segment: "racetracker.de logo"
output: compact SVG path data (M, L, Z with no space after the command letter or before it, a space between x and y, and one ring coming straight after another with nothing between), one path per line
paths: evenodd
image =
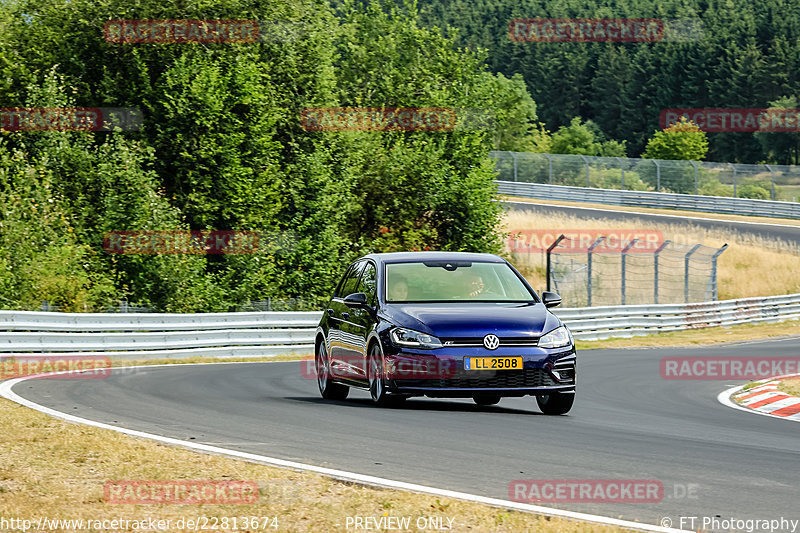
M233 481L229 480L219 481L208 480L192 481L181 480L175 481L147 480L139 480L129 481L109 481L104 484L104 498L106 503L117 504L251 504L256 502L258 498L258 486L256 482L248 481Z
M171 43L245 43L256 42L259 38L259 24L256 20L186 19L155 19L125 20L119 19L107 21L104 26L104 36L107 41L113 43L139 44L148 43L164 44Z
M259 248L259 233L252 231L242 231L224 230L204 231L200 230L188 231L172 230L158 231L142 230L140 231L117 231L109 232L104 235L103 248L107 253L116 254L249 254L256 253Z
M513 19L509 22L508 33L511 40L517 42L654 42L663 40L665 33L664 22L660 19L646 18L638 19L616 18L534 18L530 19Z
M626 253L652 253L657 250L663 241L663 235L660 231L640 228L626 229L581 229L565 230L543 229L522 229L510 230L507 242L510 252L520 253L545 252L562 234L566 237L560 241L554 251L560 253L587 253L594 244L593 252L602 253L619 253L627 248Z
M456 129L457 121L456 110L451 108L397 108L393 107L381 108L332 108L305 108L301 114L301 126L308 131L369 131L378 132L401 131L451 131Z
M387 358L384 362L384 371L386 379L394 380L435 379L451 379L458 373L458 365L454 360L422 359L413 360L409 359ZM365 358L358 356L338 356L337 361L337 377L359 379L364 379ZM319 379L314 358L301 361L301 375L307 379Z
M800 358L794 357L724 357L707 356L703 357L665 357L660 360L660 373L662 378L666 380L752 380L794 374L800 374Z
M636 479L547 479L541 480L529 479L527 480L514 480L509 485L509 497L512 501L528 503L651 503L660 502L664 496L664 487L662 482L658 480Z
M704 132L800 132L800 109L760 108L673 108L662 110L660 114L660 127L664 129L678 123L683 116L693 122Z
M58 108L40 108L17 107L13 108L0 108L0 130L7 131L135 131L141 128L142 122L142 115L140 110L136 108L98 108L80 107Z
M110 377L111 371L111 359L106 356L20 356L0 357L0 379L10 379L28 376L37 376L43 379L98 379Z

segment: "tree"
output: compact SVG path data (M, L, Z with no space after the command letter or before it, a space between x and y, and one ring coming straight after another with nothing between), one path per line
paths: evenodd
M681 117L680 121L660 131L656 131L647 144L643 157L651 159L678 160L686 160L699 161L705 157L709 147L707 136L697 125L685 117Z

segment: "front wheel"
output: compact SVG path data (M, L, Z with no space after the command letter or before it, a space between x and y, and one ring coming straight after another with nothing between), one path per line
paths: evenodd
M399 406L408 397L399 395L393 396L387 393L385 383L383 376L383 362L381 349L376 342L370 348L368 353L367 368L367 375L370 395L374 404L380 406Z
M548 394L536 396L538 405L543 414L548 415L560 415L565 414L570 411L573 405L575 397L575 393L567 394L555 392Z
M328 400L345 400L349 393L349 387L339 384L333 382L331 378L330 364L324 340L320 345L315 356L315 363L318 385L322 398Z

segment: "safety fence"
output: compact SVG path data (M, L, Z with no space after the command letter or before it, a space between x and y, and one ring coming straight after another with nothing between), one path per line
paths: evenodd
M134 314L95 314L18 311L0 311L0 358L27 357L37 354L56 354L64 356L104 356L114 359L148 359L200 357L256 357L290 353L309 354L313 352L314 333L322 312L267 312L245 313L171 314L138 313ZM569 326L576 338L587 340L644 335L659 332L749 323L770 322L800 318L800 294L685 304L638 305L555 309L555 313Z
M541 248L544 238L538 240L534 230L528 235L522 232L509 237L509 248L518 266L536 267L537 262L544 261L547 289L558 292L564 300L578 306L678 303L718 300L717 260L727 247L713 248L700 244L689 244L649 238L658 235L641 233L640 238L613 233L595 236L587 233L569 231L556 237L546 249Z
M778 200L796 202L800 197L800 166L789 165L749 164L589 156L583 155L494 151L489 154L495 161L500 180L505 181L636 191L649 191L725 197Z
M531 183L497 181L499 193L504 195L558 201L585 202L619 206L685 210L714 213L783 218L791 218L800 219L800 203L755 199L712 196L701 196L648 191L633 191Z

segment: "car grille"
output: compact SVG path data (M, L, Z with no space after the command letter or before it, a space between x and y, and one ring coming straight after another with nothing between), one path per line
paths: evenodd
M449 338L442 338L440 339L445 346L453 347L484 346L484 337L451 337ZM534 347L538 345L538 338L528 337L500 337L500 347L504 347L512 346L516 347L525 346L532 346Z

